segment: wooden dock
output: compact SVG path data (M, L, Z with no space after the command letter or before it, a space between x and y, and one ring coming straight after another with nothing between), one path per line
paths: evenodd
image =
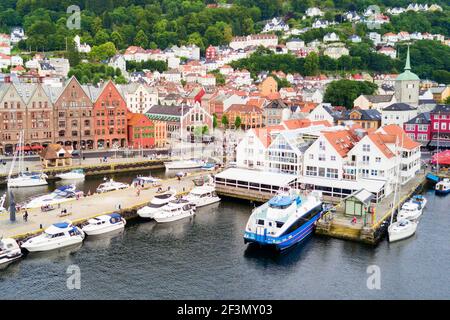
M127 219L135 218L137 210L147 204L156 194L158 187L154 187L141 190L139 197L135 188L132 186L126 189L83 197L78 200L74 199L64 203L57 209L47 212L41 212L40 208L32 209L27 210L29 216L27 222L23 221L22 216L23 212L17 213L15 222L9 221L9 213L0 215L0 236L7 237L12 237L20 241L24 240L43 231L47 227L54 223L70 220L76 225L81 224L91 218L101 215L118 212ZM164 191L169 187L176 190L180 194L188 192L194 187L193 179L212 173L199 172L193 173L179 180L175 178L163 180L161 187ZM62 218L58 216L62 209L66 209L71 214Z
M402 206L411 196L421 191L426 183L425 173L420 173L402 187L397 203L393 207L393 193L376 205L375 213L373 217L365 216L366 222L362 217L357 218L356 224L351 222L352 217L344 215L344 205L342 202L332 208L327 212L318 220L316 228L316 234L342 239L355 241L373 245L378 244L386 233L392 213Z

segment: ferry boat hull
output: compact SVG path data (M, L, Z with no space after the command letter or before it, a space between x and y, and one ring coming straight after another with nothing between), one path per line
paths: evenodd
M435 193L438 195L446 195L450 193L450 179L448 179L446 178L436 184L435 189Z
M83 180L85 179L85 175L81 173L72 172L69 172L65 173L59 174L56 176L62 180Z
M277 251L282 251L287 249L301 242L307 238L312 235L315 228L316 222L320 217L322 212L320 212L313 218L307 223L301 226L300 228L289 234L279 238L271 237L264 234L260 234L252 233L246 231L244 235L244 243L256 244L262 247L266 247L271 248Z

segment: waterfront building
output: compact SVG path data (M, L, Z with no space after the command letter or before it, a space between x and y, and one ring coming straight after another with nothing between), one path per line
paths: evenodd
M446 105L440 104L435 107L430 113L431 125L431 131L432 137L429 146L432 147L436 147L439 145L440 148L450 148L450 105Z
M129 114L127 123L128 147L135 149L146 148L151 148L155 146L155 126L153 122L149 118L143 114L139 113L135 113L133 114Z
M53 135L56 142L63 145L71 145L75 150L81 145L82 149L94 149L94 116L93 109L92 96L98 95L98 89L87 86L82 87L76 78L72 77L66 84L62 91L58 90L59 94L54 102L54 112L55 122Z
M39 154L41 162L43 168L50 168L70 166L72 165L72 156L71 152L73 147L67 146L62 146L59 144L50 144L44 148Z
M151 106L158 104L158 91L148 85L140 83L130 83L130 84L118 86L118 87L125 99L128 110L132 113L140 113L145 114L149 110Z
M97 98L94 101L93 111L94 115L94 144L96 149L99 149L115 147L123 147L127 146L127 115L128 111L125 100L111 80L110 80L101 88Z
M15 150L14 146L19 142L19 136L21 131L25 129L26 117L26 107L21 96L14 85L11 83L5 83L0 85L0 118L1 128L0 126L2 140L0 146L4 154L5 153L12 154Z
M412 139L420 143L425 146L430 142L431 138L431 129L432 127L430 117L430 112L424 112L417 115L417 116L410 120L404 123L403 127L406 134Z
M245 135L242 139L238 144L236 148L236 161L237 167L243 168L263 170L265 169L265 157L266 151L271 142L271 132L274 130L284 130L281 126L272 127L260 128L256 128L246 131Z

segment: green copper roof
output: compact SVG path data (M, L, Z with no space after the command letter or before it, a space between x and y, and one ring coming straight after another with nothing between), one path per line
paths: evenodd
M410 71L411 69L410 58L410 54L409 47L408 45L407 54L404 70L406 70L398 76L396 79L398 81L420 81L420 79L417 75Z

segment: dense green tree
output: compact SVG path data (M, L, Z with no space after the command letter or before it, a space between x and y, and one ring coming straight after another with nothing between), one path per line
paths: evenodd
M148 38L144 31L143 30L139 30L134 40L134 44L141 47L146 48L148 47Z
M353 106L353 102L356 98L362 94L369 95L374 94L375 90L377 89L377 85L366 81L339 80L332 82L327 86L324 97L324 101L330 103L335 106L344 106L348 109L351 109Z
M237 116L235 119L234 125L235 129L240 129L241 127L242 121L240 117L241 116Z
M320 70L319 60L319 57L315 52L311 52L305 59L304 66L305 74L311 76L319 75L318 74Z

